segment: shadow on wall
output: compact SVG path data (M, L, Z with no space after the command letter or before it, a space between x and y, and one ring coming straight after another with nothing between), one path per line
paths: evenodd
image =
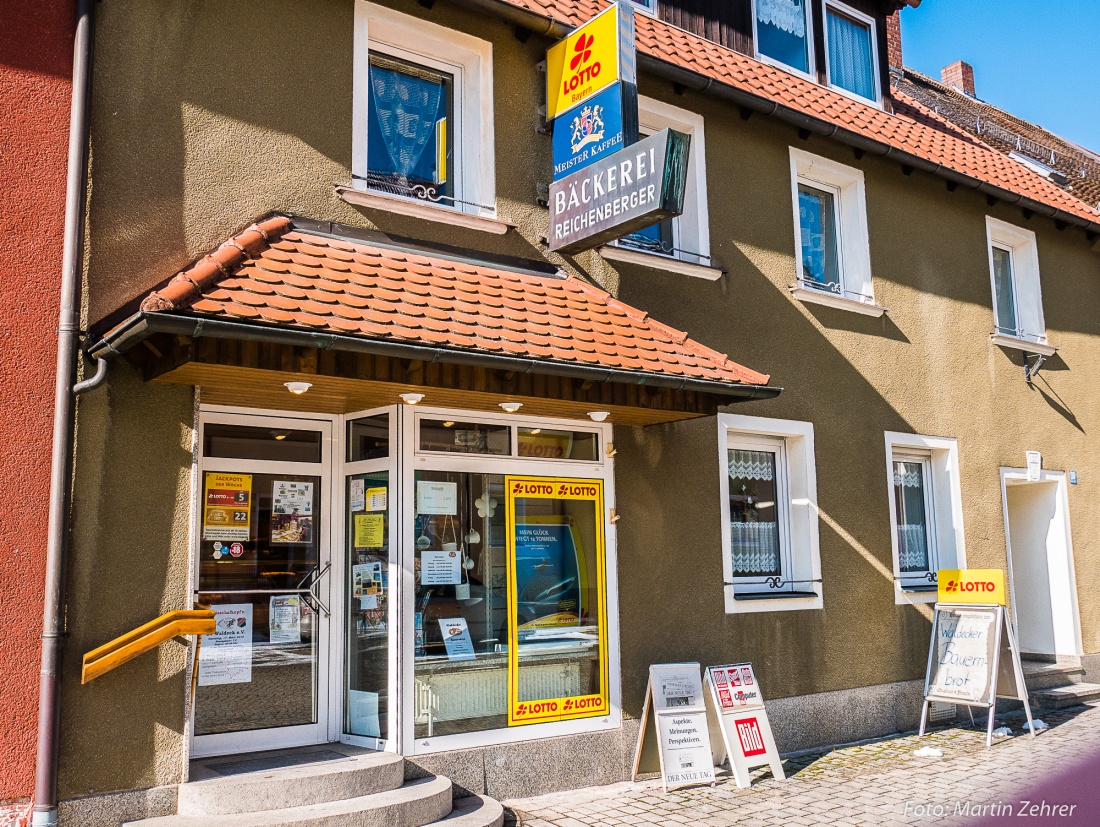
M121 359L113 363L107 386L81 398L78 411L73 530L68 578L67 629L63 673L59 786L62 799L122 789L139 789L180 781L182 747L170 748L165 742L182 739L184 703L189 684L185 670L186 646L176 639L82 686L79 679L83 654L171 609L188 608L188 541L193 393L191 388L143 383L137 370Z

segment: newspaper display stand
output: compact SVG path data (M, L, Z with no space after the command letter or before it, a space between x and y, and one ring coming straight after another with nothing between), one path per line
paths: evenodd
M785 780L785 775L767 715L763 699L750 662L730 665L707 667L706 674L708 719L721 732L722 742L715 753L714 764L720 764L728 755L731 769L738 787L749 787L751 782L750 769L767 764L776 780Z
M708 724L708 715L698 663L651 664L631 779L637 781L639 774L660 771L665 792L675 786L715 783L713 749Z
M997 698L1022 700L1032 738L1035 733L1018 646L1005 610L1003 573L999 570L946 570L939 573L939 601L935 605L927 667L919 735L924 736L930 703L937 702L988 709L986 745L991 747ZM970 588L969 583L981 583L982 589Z

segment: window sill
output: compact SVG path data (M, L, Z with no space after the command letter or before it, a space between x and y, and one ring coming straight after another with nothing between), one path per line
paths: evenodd
M822 595L818 592L798 592L759 594L735 594L733 588L726 586L726 614L738 614L768 612L811 610L823 609Z
M600 255L605 259L628 263L636 264L654 269L660 269L679 274L711 281L719 280L724 273L721 269L699 264L688 262L668 256L625 248L615 245L605 245L599 248Z
M930 588L922 586L918 587L903 587L899 582L895 581L895 605L917 605L934 603L938 601L938 585Z
M500 235L505 234L517 225L497 219L468 213L442 206L358 189L346 186L336 186L336 193L344 201L353 205L465 228Z
M887 308L871 303L867 303L809 288L792 285L789 289L793 299L806 303L812 303L875 317L880 317L887 312Z
M990 333L990 339L993 344L999 346L1023 351L1049 357L1056 353L1057 348L1048 344L1042 344L1028 340L1002 334L998 333Z

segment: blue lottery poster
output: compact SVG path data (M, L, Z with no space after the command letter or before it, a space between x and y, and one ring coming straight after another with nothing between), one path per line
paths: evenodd
M569 524L535 523L516 523L515 530L515 569L517 622L520 628L576 627L580 625L582 612L583 575L574 534Z

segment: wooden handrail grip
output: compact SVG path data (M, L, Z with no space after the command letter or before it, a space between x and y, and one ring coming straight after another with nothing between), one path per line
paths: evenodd
M82 684L90 681L154 648L173 637L190 634L201 635L215 633L216 624L214 611L210 609L180 610L169 612L85 654L83 659Z

